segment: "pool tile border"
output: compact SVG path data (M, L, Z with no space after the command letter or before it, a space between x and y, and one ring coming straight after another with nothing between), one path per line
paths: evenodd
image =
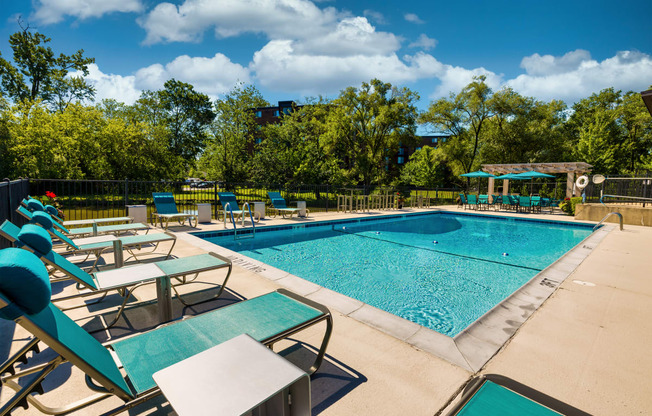
M594 247L616 227L612 225L604 225L587 237L567 253L538 274L454 337L450 337L301 278L203 239L233 234L233 230L206 232L178 233L179 237L197 247L226 256L238 265L301 295L326 305L344 315L382 331L415 347L439 357L470 372L477 372L497 353L532 315L557 289L561 284L589 255ZM328 225L345 224L438 214L449 214L470 216L487 215L442 210L422 213L410 213L341 220L329 220L297 225L267 226L257 228L256 232L297 229ZM542 223L556 223L584 228L593 224L540 219L518 218L506 216L488 215L493 218L509 221L528 221ZM238 231L243 233L251 228Z

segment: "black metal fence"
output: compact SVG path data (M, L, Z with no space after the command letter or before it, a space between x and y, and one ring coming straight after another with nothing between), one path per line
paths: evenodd
M306 207L312 212L324 212L336 210L337 196L343 194L368 195L374 193L400 193L408 207L412 203L411 199L418 195L427 197L436 204L449 204L455 202L459 189L428 189L413 187L340 188L329 185L288 185L204 182L200 184L177 181L135 181L39 179L30 179L21 181L23 188L11 202L3 203L3 212L0 212L0 220L9 219L8 215L15 210L22 198L29 194L45 203L57 206L62 212L65 220L125 216L129 205L146 205L149 223L154 223L152 192L173 192L179 210L193 210L198 203L211 203L212 218L217 218L220 208L218 192L232 192L236 194L239 203L261 201L269 202L267 191L277 191L290 203L297 200L306 201Z
M21 179L12 181L7 178L0 183L0 224L8 219L18 226L21 226L27 222L22 216L15 212L15 210L22 199L26 197L29 193L29 179ZM8 241L3 238L0 238L0 248L10 247L11 245Z
M599 202L602 195L616 196L603 199L605 203L616 203L620 205L641 205L644 207L652 203L652 177L647 177L608 177L605 181L600 184L596 184L590 181L584 191L586 196L587 202Z

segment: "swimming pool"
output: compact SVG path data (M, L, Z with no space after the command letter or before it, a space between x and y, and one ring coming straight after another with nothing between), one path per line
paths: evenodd
M260 227L253 239L234 240L232 232L194 233L201 238L283 270L317 284L444 334L453 337L589 235L593 225L547 221L536 221L494 216L440 212L435 213L323 222L271 228L269 232Z

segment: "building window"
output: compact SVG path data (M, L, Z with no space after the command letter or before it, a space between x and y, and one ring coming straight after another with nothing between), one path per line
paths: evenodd
M283 109L283 113L287 115L288 114L290 114L291 110L291 108L290 107L286 107L284 108Z
M399 148L398 154L400 155L404 155L405 153L405 149L403 148Z
M405 160L404 156L399 156L398 159L398 164L404 164Z
M258 118L262 117L262 111L256 111L255 114L256 117Z
M274 116L277 117L279 117L280 113L279 110L275 110L274 112Z
M432 138L432 143L437 143L437 138Z
M255 138L255 144L257 145L261 143L262 143L262 138Z
M415 147L415 151L421 150L422 148L421 147L417 147L416 149Z

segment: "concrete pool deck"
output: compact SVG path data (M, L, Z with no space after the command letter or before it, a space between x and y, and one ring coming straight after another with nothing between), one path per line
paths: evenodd
M524 323L510 334L485 363L469 367L454 364L427 351L427 344L408 343L352 317L356 306L322 294L312 297L330 308L334 316L334 330L328 350L326 362L312 380L313 414L334 415L383 415L387 414L434 415L445 409L473 375L480 373L498 373L509 377L592 414L617 415L647 414L652 410L651 382L652 359L647 354L652 337L652 279L649 272L649 248L652 241L652 228L628 226L622 232L613 227L603 233L603 240L576 248L586 250L586 259L569 256L579 264L530 317L523 318ZM248 298L271 291L285 283L297 290L311 290L296 281L270 280L258 273L255 264L236 261L225 302L240 296ZM152 304L130 309L114 330L96 334L102 342L152 325L156 307ZM62 383L62 394L46 393L47 399L61 403L82 397L85 384L79 372L66 366L50 388ZM9 322L0 321L0 353L5 357L26 341L27 333ZM66 313L88 328L98 327L100 319L116 305L107 299L105 309L76 308ZM185 231L196 231L183 227L171 227L180 236L174 254L180 258L204 251ZM355 217L363 214L312 214L309 219L263 220L265 225ZM301 363L303 356L311 354L311 348L296 348L296 343L282 342L274 349ZM134 410L130 414L172 414L170 406L162 399ZM115 407L121 401L113 398L74 413L81 415L94 415ZM317 345L324 329L316 326L295 337L306 344ZM513 215L569 221L574 219L560 215L536 215L486 212L497 215ZM139 300L155 299L155 288L148 285L135 294ZM222 223L199 225L202 230L222 230ZM218 281L223 274L218 271L200 279ZM3 386L0 402L5 402L12 392ZM13 414L39 414L31 406L28 412L18 409ZM203 311L185 309L182 313L195 313ZM180 316L181 308L177 304L174 309ZM219 301L207 307L222 306ZM490 333L504 332L501 327ZM457 207L439 207L453 211ZM395 210L383 214L397 214Z

